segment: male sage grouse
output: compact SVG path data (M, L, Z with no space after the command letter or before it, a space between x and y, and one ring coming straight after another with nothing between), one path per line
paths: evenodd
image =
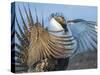
M75 55L76 54L88 51L89 50L96 50L97 48L97 26L95 22L83 20L82 19L66 20L64 16L59 14L60 13L51 13L49 21L50 25L47 26L49 27L45 27L45 23L42 17L42 24L39 20L36 10L34 11L36 12L32 12L30 8L29 7L27 11L25 7L26 6L23 6L25 14L26 20L23 16L21 9L19 7L19 11L17 11L21 14L19 16L21 19L20 24L18 18L14 12L12 12L12 25L11 30L12 28L11 34L12 38L11 40L12 46L11 44L12 52L12 56L11 60L12 68L16 67L14 68L16 69L12 69L13 72L18 72L16 73L25 72L34 72L49 71L53 71L66 70L68 66L69 58ZM31 13L36 13L36 23L34 20ZM14 24L16 24L16 27L19 29L17 30L16 31ZM17 42L16 40L17 38Z

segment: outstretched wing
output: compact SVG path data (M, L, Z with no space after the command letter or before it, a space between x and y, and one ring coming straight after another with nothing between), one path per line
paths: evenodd
M97 27L96 22L83 20L81 19L74 19L76 20L72 20L68 21L68 24L70 25L68 25L71 31L74 38L76 39L77 43L77 47L75 51L77 53L83 52L91 50L96 50L97 48Z

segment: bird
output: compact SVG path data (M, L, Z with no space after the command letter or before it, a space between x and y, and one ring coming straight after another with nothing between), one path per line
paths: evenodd
M12 11L12 15L11 34L11 62L12 72L18 73L25 72L37 72L54 71L65 70L67 69L70 57L74 56L76 54L84 52L90 50L90 51L98 49L97 48L97 26L95 22L83 20L82 19L66 20L64 16L59 14L60 13L51 13L49 22L50 24L47 28L43 27L46 25L42 17L42 23L40 22L37 14L37 12L35 9L36 17L36 23L32 16L32 12L30 8L31 7L28 7L28 11L25 6L23 6L25 14L27 21L24 18L21 10L19 6L18 9L20 14L19 15L21 18L21 24L19 23L17 15ZM15 28L15 24L18 28L18 30L16 29ZM18 42L16 40L17 38ZM22 28L21 26L22 23Z

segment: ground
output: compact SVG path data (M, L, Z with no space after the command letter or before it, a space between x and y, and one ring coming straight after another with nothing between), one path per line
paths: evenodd
M97 52L95 51L91 51L93 52L86 52L82 54L82 53L75 56L76 57L71 58L67 69L70 70L80 69L84 69L97 68Z

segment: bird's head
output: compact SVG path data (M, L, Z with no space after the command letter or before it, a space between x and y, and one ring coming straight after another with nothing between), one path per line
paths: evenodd
M55 16L54 18L59 24L63 26L64 24L65 26L66 22L63 16Z
M67 31L67 26L66 28L67 24L66 21L63 15L58 13L53 13L52 15L51 13L50 23L60 29L64 29L62 30Z

